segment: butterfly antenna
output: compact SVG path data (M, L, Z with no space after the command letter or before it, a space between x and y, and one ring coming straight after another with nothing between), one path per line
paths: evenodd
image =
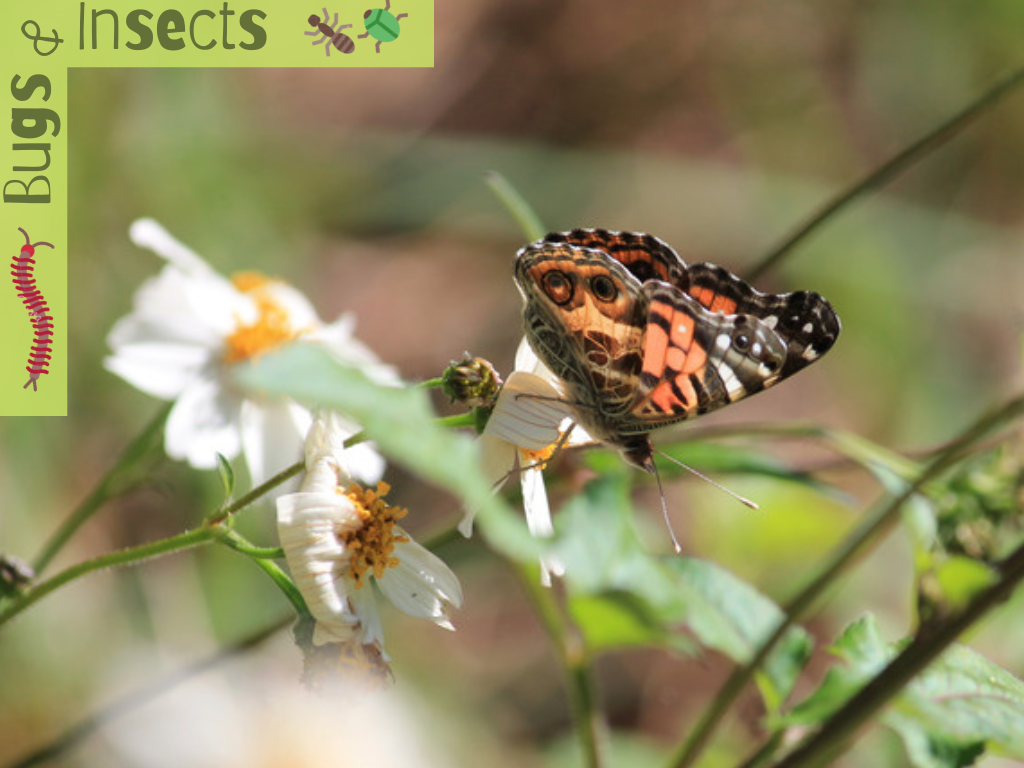
M727 494L749 508L757 511L760 507L754 502L736 493L698 471L675 458L655 448L657 454L689 472ZM658 481L660 489L660 477Z
M651 463L658 487L663 517L676 553L681 553L682 549L675 532L669 516L668 510L659 470L654 462Z

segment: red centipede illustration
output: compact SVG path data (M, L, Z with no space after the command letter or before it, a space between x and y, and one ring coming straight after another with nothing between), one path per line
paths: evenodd
M40 375L49 373L50 349L54 327L45 298L36 286L33 274L35 248L42 245L54 248L51 243L45 242L30 243L30 238L27 232L19 227L26 240L26 245L22 246L20 254L12 260L12 277L19 295L28 310L34 332L34 336L26 369L31 374L23 389L31 384L34 391L38 391L36 383Z

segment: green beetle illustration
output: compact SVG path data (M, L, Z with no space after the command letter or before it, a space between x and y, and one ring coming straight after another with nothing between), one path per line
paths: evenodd
M369 9L364 14L364 24L367 32L357 37L361 39L372 35L377 41L375 48L376 52L380 53L380 46L382 42L391 42L398 38L400 34L399 20L410 15L404 12L396 17L390 13L390 0L386 0L386 5L384 9Z

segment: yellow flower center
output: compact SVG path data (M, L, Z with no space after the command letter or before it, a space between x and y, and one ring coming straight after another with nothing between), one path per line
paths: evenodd
M520 462L523 469L534 468L542 470L546 468L547 462L553 456L561 441L561 439L544 448L539 450L532 450L520 448Z
M339 532L339 538L350 555L349 568L356 587L361 588L368 573L380 579L387 569L399 565L400 559L392 555L395 544L410 541L401 531L395 532L395 523L407 514L407 509L389 506L383 499L391 489L385 482L379 482L375 491L353 484L345 491L340 491L351 501L362 524L354 529Z
M272 296L267 289L274 282L258 272L241 272L232 276L232 282L239 291L251 295L256 305L258 316L254 322L247 325L239 322L235 330L226 340L225 362L235 363L250 359L295 339L300 333L292 329L287 312Z

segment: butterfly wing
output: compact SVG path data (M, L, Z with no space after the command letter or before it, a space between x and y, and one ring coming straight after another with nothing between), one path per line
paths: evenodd
M815 292L801 291L784 294L766 294L758 291L741 279L720 266L708 263L689 265L679 287L711 311L734 315L752 315L776 332L786 342L787 354L780 378L785 378L820 358L834 345L841 329L839 318L827 300Z
M642 283L648 280L659 280L673 284L680 284L687 266L674 250L660 239L651 235L595 229L578 228L568 232L550 233L542 240L549 243L564 243L572 246L586 248L603 252L622 265Z
M714 410L765 389L783 378L788 352L786 341L767 323L750 314L729 314L709 310L693 297L671 284L650 280L641 288L648 301L647 323L642 344L642 368L630 421L625 431L646 431Z

